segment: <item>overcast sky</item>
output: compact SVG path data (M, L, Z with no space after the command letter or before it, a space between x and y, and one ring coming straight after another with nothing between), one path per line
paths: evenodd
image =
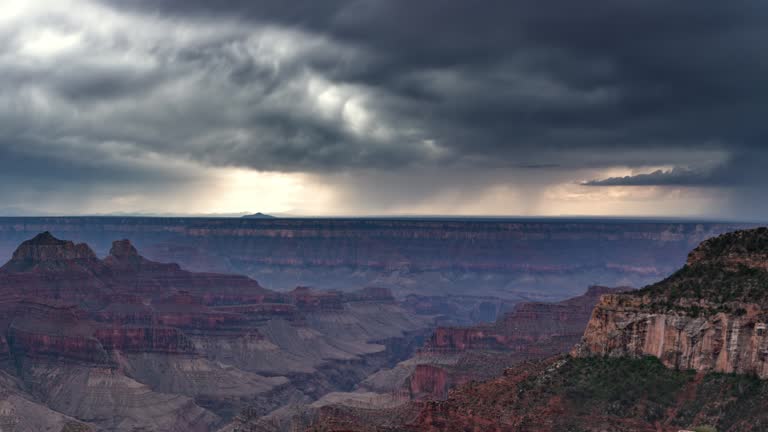
M130 212L157 213L222 213L250 211L314 215L411 214L532 215L652 215L768 219L768 2L713 0L485 0L231 0L1 0L0 5L0 213L79 214Z

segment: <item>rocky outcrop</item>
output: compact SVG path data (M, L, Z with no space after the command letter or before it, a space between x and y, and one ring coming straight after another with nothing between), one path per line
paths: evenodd
M43 269L64 271L79 266L91 266L98 262L96 255L87 244L76 244L70 241L59 240L46 231L23 243L17 248L9 262L0 269L7 271L20 272L29 272Z
M685 267L667 279L634 293L604 296L595 309L585 332L583 341L573 352L579 356L599 355L639 357L645 355L657 356L668 367L680 369L692 369L703 372L751 373L768 379L768 266L768 229L758 229L727 234L703 243L692 252Z
M412 398L417 399L427 398L430 399L442 399L447 395L449 380L447 371L443 368L429 364L421 364L416 367L414 372L409 379L409 391Z

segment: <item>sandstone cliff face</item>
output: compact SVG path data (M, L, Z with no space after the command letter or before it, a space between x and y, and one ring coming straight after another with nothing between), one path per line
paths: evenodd
M575 355L641 356L646 355L656 356L668 367L680 369L692 369L705 372L712 371L731 373L752 373L768 379L768 335L766 330L765 315L750 305L743 305L748 312L739 316L729 313L718 313L704 317L692 317L685 313L675 312L661 313L649 312L635 299L628 299L617 296L606 296L597 306L584 335L584 340L574 352Z
M732 233L704 242L691 253L685 267L670 278L635 293L604 296L595 309L585 332L583 341L574 351L575 355L641 356L646 355L656 356L668 367L706 372L749 373L768 379L768 304L766 295L768 287L768 230L758 229Z
M412 398L421 399L421 398L438 399L442 399L447 395L449 380L448 373L445 369L429 364L419 364L416 368L409 380L409 391Z

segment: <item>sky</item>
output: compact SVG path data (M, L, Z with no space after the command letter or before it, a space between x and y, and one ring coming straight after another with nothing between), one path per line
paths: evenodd
M298 215L509 215L532 216L587 215L707 217L768 220L768 78L768 3L763 0L583 0L484 0L291 0L1 0L0 5L0 214L220 214L252 212Z

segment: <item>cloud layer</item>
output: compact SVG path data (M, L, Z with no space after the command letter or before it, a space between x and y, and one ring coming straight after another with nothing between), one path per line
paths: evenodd
M757 0L735 3L712 1L556 1L545 8L530 0L471 2L456 0L332 0L326 1L70 0L58 2L5 1L0 6L0 190L8 205L62 212L159 211L173 195L175 211L287 210L308 213L558 213L557 204L579 214L604 213L598 206L570 207L568 202L599 193L616 201L607 212L676 214L692 207L707 215L737 216L748 210L751 217L764 215L743 205L768 180L756 160L763 160L768 92L765 77L768 6ZM279 174L290 198L279 202L247 198L251 187L238 182L243 203L232 197L225 208L213 202L235 172L268 185ZM626 196L588 186L654 188Z

